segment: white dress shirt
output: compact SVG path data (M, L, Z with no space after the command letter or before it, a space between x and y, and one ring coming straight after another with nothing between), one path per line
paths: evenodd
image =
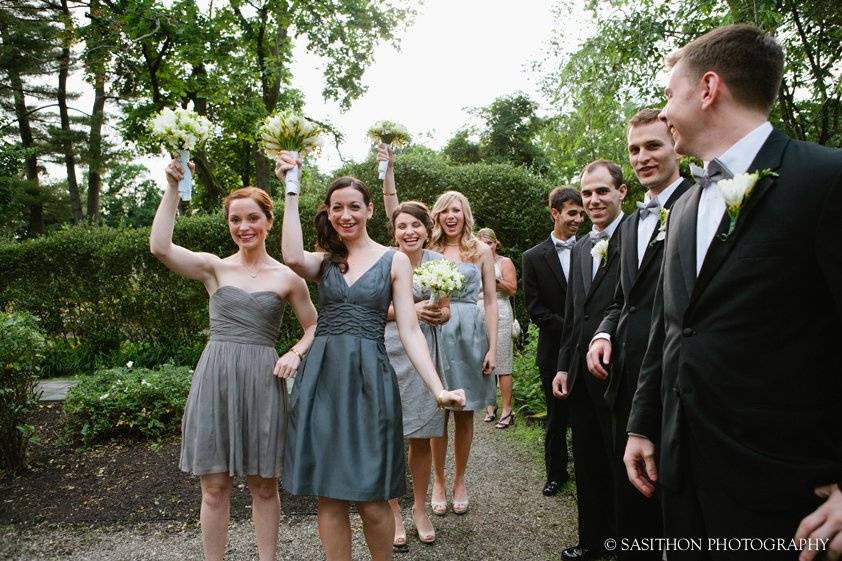
M608 235L609 242L610 240L625 215L621 211L611 224L608 225L604 230ZM596 276L602 261L602 257L594 257L593 259L592 276L592 280ZM592 228L592 232L600 232L594 225Z
M726 203L712 181L710 186L702 190L698 209L696 235L696 267L697 277L701 269L704 259L726 210ZM746 135L721 155L717 159L735 176L746 172L770 134L773 130L772 124L766 121ZM709 162L704 162L706 170Z
M569 274L571 250L566 248L560 248L556 246L556 250L563 272L565 279L569 281ZM549 236L554 244L563 242L566 240L561 240L556 237L552 231ZM568 241L572 239L575 244L576 237L574 234Z
M659 227L660 223L660 212L653 213L649 212L645 218L640 218L638 222L637 237L637 249L638 265L641 265L645 252L648 247L655 229ZM662 209L674 192L684 179L680 177L675 182L671 184L655 197ZM644 204L648 203L652 200L648 192L644 197Z

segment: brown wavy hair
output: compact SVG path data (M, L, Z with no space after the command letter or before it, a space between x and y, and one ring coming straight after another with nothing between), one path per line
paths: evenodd
M269 221L273 221L273 201L265 190L255 187L250 186L237 189L228 194L223 202L224 216L227 222L229 215L229 210L231 202L238 199L250 198L258 205L266 217Z
M337 179L329 186L324 200L317 212L314 219L316 230L316 242L317 250L327 253L327 257L322 265L323 269L328 261L335 263L343 274L347 271L348 267L347 259L348 255L348 249L331 223L329 217L330 200L333 193L338 190L346 188L353 188L361 193L366 206L371 204L371 196L369 188L360 180L350 176L344 176Z
M389 225L393 238L395 233L395 223L397 218L400 214L405 213L420 221L424 226L427 231L428 238L427 243L429 242L433 227L433 223L430 211L426 205L419 201L405 201L398 206L392 214Z

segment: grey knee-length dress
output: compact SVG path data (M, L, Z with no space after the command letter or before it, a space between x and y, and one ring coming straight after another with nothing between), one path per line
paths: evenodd
M482 371L483 360L488 350L488 342L485 323L477 302L481 298L482 288L481 272L477 265L469 262L457 263L459 271L466 277L460 292L450 297L451 316L449 321L440 327L440 348L443 368L442 377L448 389L465 389L466 403L464 410L480 410L496 401L495 379L493 375L484 375Z
M210 298L210 337L194 372L182 420L181 470L198 475L225 473L232 475L255 475L267 478L278 477L281 472L287 400L286 382L273 376L273 369L278 358L275 348L285 304L278 294L269 291L249 292L233 286L221 286Z
M403 434L405 438L424 438L441 437L444 433L444 411L437 406L436 400L407 356L399 336L396 322L390 320L385 327L385 345L388 357L396 373L402 406ZM425 337L431 356L438 372L442 370L439 348L439 327L422 322L418 322ZM413 295L416 303L430 298L430 292L413 283ZM422 254L421 263L444 258L440 253L425 249Z
M351 501L383 501L404 495L406 490L401 404L395 373L386 355L384 336L388 307L392 299L391 266L394 250L389 250L370 268L349 287L336 264L326 262L319 284L319 315L314 341L299 371L291 393L284 463L283 487L292 494L318 496Z

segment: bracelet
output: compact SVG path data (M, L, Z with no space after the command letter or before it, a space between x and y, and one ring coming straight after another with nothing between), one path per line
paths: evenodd
M444 402L443 395L447 390L443 389L436 397L436 402L439 409L443 409L444 407Z
M289 351L297 355L300 360L303 360L303 354L293 347L290 347Z
M396 192L390 193L386 193L384 190L383 195L386 196L397 196L397 194Z

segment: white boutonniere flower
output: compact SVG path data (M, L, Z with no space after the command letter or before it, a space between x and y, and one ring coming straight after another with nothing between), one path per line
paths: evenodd
M591 254L594 259L601 258L601 266L605 266L607 262L609 242L610 241L605 239L599 241L591 248Z
M777 176L778 174L768 169L757 171L753 173L746 173L740 174L730 179L725 179L719 180L716 184L719 192L725 201L730 220L728 231L720 235L721 241L727 241L734 232L737 220L744 204L750 197L756 184L763 178L771 176Z
M662 207L659 211L659 229L655 241L661 241L665 239L667 228L667 223L670 210Z

